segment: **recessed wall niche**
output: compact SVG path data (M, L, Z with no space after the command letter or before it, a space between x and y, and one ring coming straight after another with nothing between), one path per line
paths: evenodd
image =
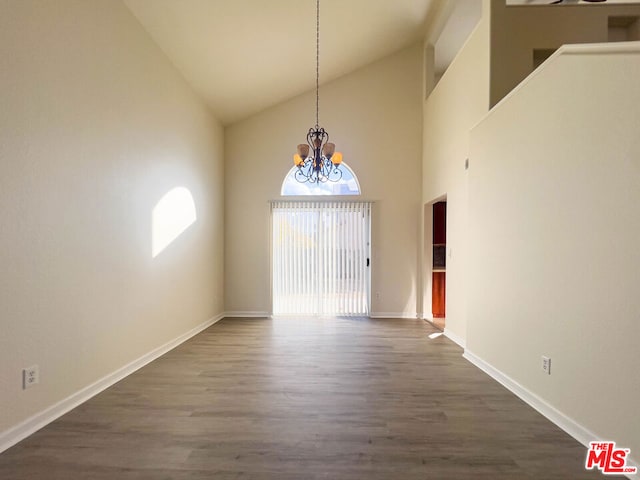
M608 19L608 41L611 42L635 41L640 40L640 17L636 16L610 16Z

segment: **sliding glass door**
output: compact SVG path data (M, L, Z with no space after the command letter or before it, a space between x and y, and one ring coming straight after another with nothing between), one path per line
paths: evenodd
M272 202L272 291L274 315L304 314L309 315L368 315L369 311L370 202L296 202Z

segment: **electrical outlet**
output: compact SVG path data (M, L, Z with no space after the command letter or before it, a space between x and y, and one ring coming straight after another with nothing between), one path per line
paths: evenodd
M549 375L551 374L551 361L550 357L544 356L542 356L542 370Z
M380 300L380 292L376 292L375 296L376 300Z
M23 389L26 389L35 385L39 383L39 369L38 365L34 365L23 369Z

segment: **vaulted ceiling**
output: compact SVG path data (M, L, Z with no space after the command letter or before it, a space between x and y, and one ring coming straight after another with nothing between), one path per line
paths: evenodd
M229 124L315 87L316 2L312 0L123 0L163 51L224 124ZM322 0L320 7L320 67L321 83L336 78L421 40L444 4L445 0Z

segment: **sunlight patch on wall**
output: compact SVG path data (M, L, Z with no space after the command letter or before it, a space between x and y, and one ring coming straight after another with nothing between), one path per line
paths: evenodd
M192 194L186 187L176 187L169 191L161 198L153 209L152 214L152 255L154 258L159 254L176 239L191 225L197 220L195 204Z

